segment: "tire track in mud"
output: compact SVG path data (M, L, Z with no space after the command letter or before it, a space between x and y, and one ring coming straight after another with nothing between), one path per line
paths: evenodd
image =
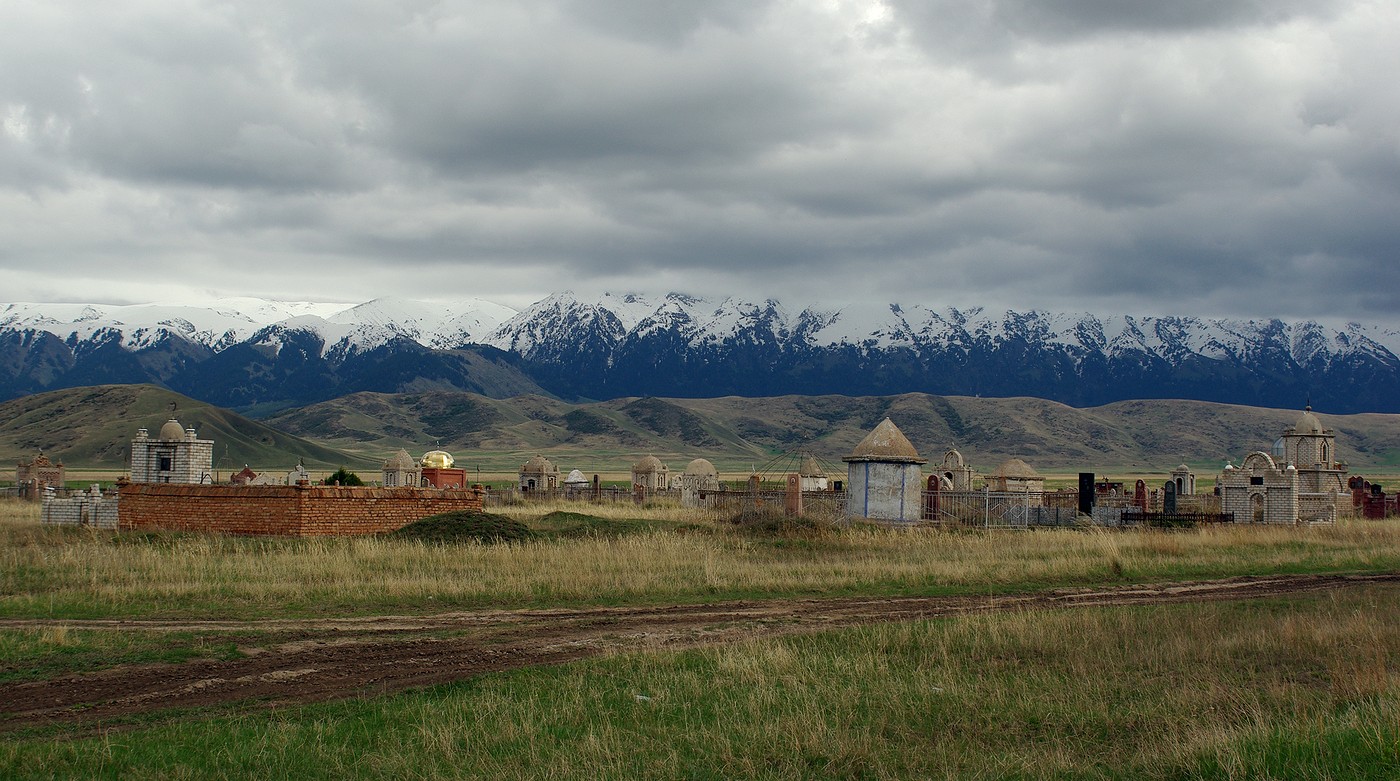
M1368 575L1285 575L986 596L790 599L756 600L693 605L461 612L429 615L239 621L164 619L44 620L0 619L0 628L63 626L73 629L279 633L283 639L264 648L245 648L243 658L129 666L38 681L0 684L0 732L56 724L90 729L110 720L206 708L257 708L382 694L526 667L559 664L616 650L684 648L841 627L988 612L1258 599L1323 590L1400 582L1400 572Z

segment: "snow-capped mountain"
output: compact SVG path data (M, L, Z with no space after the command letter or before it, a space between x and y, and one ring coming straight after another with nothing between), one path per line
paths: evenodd
M298 404L359 390L462 388L499 395L547 391L564 397L675 396L929 393L1039 396L1082 406L1130 398L1175 397L1293 408L1307 399L1330 411L1399 411L1400 330L1363 324L1000 311L903 305L791 308L778 301L608 294L586 300L567 292L549 296L521 312L479 299L444 304L385 298L358 305L223 299L206 306L47 304L0 304L0 399L51 388L106 382L152 382L229 406Z

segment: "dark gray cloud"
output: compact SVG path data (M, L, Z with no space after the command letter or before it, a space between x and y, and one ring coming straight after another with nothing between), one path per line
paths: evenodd
M1400 249L1400 96L1389 82L1400 69L1400 10L1387 3L1334 1L1131 3L1085 0L970 2L653 2L622 0L181 3L152 0L98 5L63 2L6 4L0 12L0 284L8 299L177 298L185 291L356 301L386 294L419 297L483 296L519 306L560 288L773 296L794 302L859 300L1185 314L1400 319L1395 298L1377 291Z

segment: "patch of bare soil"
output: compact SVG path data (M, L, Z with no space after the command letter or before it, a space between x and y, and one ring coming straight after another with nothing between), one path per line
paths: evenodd
M683 648L839 627L996 611L1258 599L1321 590L1400 582L1400 572L1374 575L1287 575L987 596L803 599L781 599L670 606L463 612L430 615L260 621L118 620L67 621L0 620L0 628L64 625L70 628L159 631L276 632L284 641L265 647L245 648L243 658L121 667L92 673L0 685L0 732L60 723L85 731L116 719L208 708L255 708L388 693L524 667L559 664L612 650Z

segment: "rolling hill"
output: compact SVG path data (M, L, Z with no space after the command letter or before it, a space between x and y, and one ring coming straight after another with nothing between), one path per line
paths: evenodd
M17 459L34 455L40 449L72 466L119 468L126 462L128 445L139 427L155 431L170 417L171 403L178 405L175 414L183 425L195 428L200 438L215 440L215 467L219 470L236 470L249 463L258 468L290 467L302 458L310 466L373 466L363 459L330 446L303 439L229 411L150 385L102 385L29 395L0 404L0 457L12 465Z
M992 399L918 394L878 397L818 396L694 399L628 398L578 405L534 394L499 400L473 393L443 391L397 394L364 392L281 412L262 423L149 385L89 387L34 395L0 404L0 457L14 460L42 449L72 465L119 467L137 427L159 428L174 401L180 421L215 441L216 468L289 466L301 458L312 466L345 466L370 472L399 446L416 455L439 446L456 454L461 465L506 471L533 452L549 455L565 469L622 473L642 454L656 454L677 470L694 457L707 457L728 472L758 468L793 451L810 452L840 470L840 460L885 416L893 418L925 458L936 464L947 449L957 447L971 464L985 472L1013 455L1044 471L1166 471L1184 461L1205 474L1254 450L1267 450L1277 435L1296 420L1299 412L1192 401L1125 401L1082 410L1036 398ZM1328 415L1322 410L1324 424L1337 430L1339 454L1358 472L1393 472L1400 464L1400 414Z
M493 400L476 394L443 392L418 394L361 393L281 413L267 421L275 428L378 459L399 446L416 453L438 444L465 459L474 453L491 462L496 454L548 453L558 457L561 467L609 461L619 470L641 454L653 453L675 463L702 456L733 465L765 462L787 451L811 452L836 464L885 416L893 418L926 459L937 462L948 448L957 447L970 462L986 472L1008 457L1022 457L1038 468L1060 470L1168 470L1182 462L1211 471L1254 450L1267 450L1281 431L1295 422L1300 412L1181 400L1125 401L1087 409L1031 398L994 399L916 394L882 397L812 396L698 399L631 398L577 405L535 395ZM1390 470L1400 464L1400 414L1326 415L1323 423L1337 430L1339 454L1355 468Z

